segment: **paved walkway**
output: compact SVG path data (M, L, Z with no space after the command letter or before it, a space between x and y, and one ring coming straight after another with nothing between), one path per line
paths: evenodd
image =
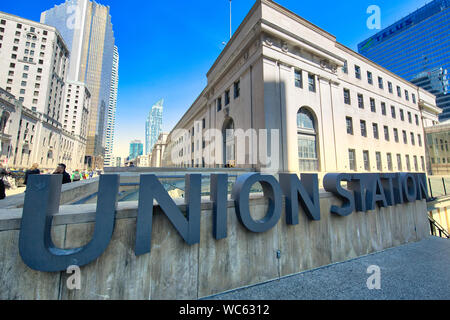
M431 237L420 242L409 244L346 262L324 267L279 280L211 297L211 299L226 300L369 300L402 300L406 299L435 300L450 300L450 240ZM368 267L373 265L379 266L381 273L381 290L369 290L367 286L367 280L373 273L367 274Z

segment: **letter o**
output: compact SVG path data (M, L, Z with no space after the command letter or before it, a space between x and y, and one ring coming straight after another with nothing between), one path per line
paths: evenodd
M270 230L276 225L281 217L283 196L281 188L277 180L273 176L263 175L253 173L251 174L245 174L238 177L232 191L232 196L234 200L236 213L239 220L249 231L257 233L262 233ZM266 215L263 219L255 221L251 216L249 208L249 199L251 187L259 181L263 189L264 195L269 201L269 207Z
M403 175L402 179L402 183L404 191L404 193L408 202L415 202L417 197L417 187L416 180L412 174L407 173Z

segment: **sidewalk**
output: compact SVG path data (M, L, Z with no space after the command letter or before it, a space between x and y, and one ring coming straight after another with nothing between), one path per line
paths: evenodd
M450 300L450 240L431 237L420 242L405 245L353 260L317 269L264 284L242 289L211 297L209 299L222 300L407 300ZM369 290L367 286L367 280L373 273L367 274L367 268L373 265L379 266L381 270L381 290Z

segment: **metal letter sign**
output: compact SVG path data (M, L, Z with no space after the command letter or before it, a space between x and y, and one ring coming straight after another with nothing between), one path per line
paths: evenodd
M69 266L84 266L94 261L105 251L109 244L114 231L116 206L120 180L119 175L104 175L100 177L94 235L90 243L83 247L72 249L59 249L53 243L51 237L52 217L58 212L61 193L62 175L33 175L30 176L24 204L19 241L19 250L24 263L34 270L48 272L66 271ZM320 201L317 174L301 174L301 181L296 174L280 174L280 184L273 176L250 173L238 177L232 191L232 198L235 203L235 212L240 222L251 232L260 233L268 231L277 225L282 213L283 193L286 200L286 224L295 225L299 223L300 204L308 218L316 221L320 221ZM344 217L356 211L368 212L378 207L386 207L428 198L426 175L421 173L356 174L332 173L325 175L323 182L325 190L332 193L342 201L342 207L332 206L331 213ZM186 174L185 193L186 215L182 212L155 175L141 175L136 233L135 255L150 253L151 247L153 216L156 201L160 209L167 217L184 240L190 245L200 243L201 191L201 174ZM210 197L213 209L213 236L217 241L227 237L228 174L211 174ZM251 188L258 182L262 185L264 196L269 202L268 211L263 219L255 221L250 214L250 199ZM342 187L342 181L347 182L347 190Z
M71 265L82 266L96 260L106 249L114 232L116 204L119 187L119 175L104 175L100 177L96 216L96 225L93 238L85 247L64 250L56 247L51 238L51 230L53 215L58 213L61 193L62 175L30 175L27 186L19 239L19 251L24 262L31 268L38 271L51 272L65 271Z

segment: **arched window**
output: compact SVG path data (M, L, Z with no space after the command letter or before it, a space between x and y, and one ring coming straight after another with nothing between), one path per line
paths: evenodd
M235 167L236 163L235 147L235 143L234 130L235 128L233 119L229 118L224 124L223 133L224 149L223 147L224 153L223 152L224 158L224 163L226 167Z
M305 108L301 108L297 115L297 124L298 146L299 168L300 172L315 172L319 171L319 165L317 147L317 135L315 122L314 117L310 111Z

